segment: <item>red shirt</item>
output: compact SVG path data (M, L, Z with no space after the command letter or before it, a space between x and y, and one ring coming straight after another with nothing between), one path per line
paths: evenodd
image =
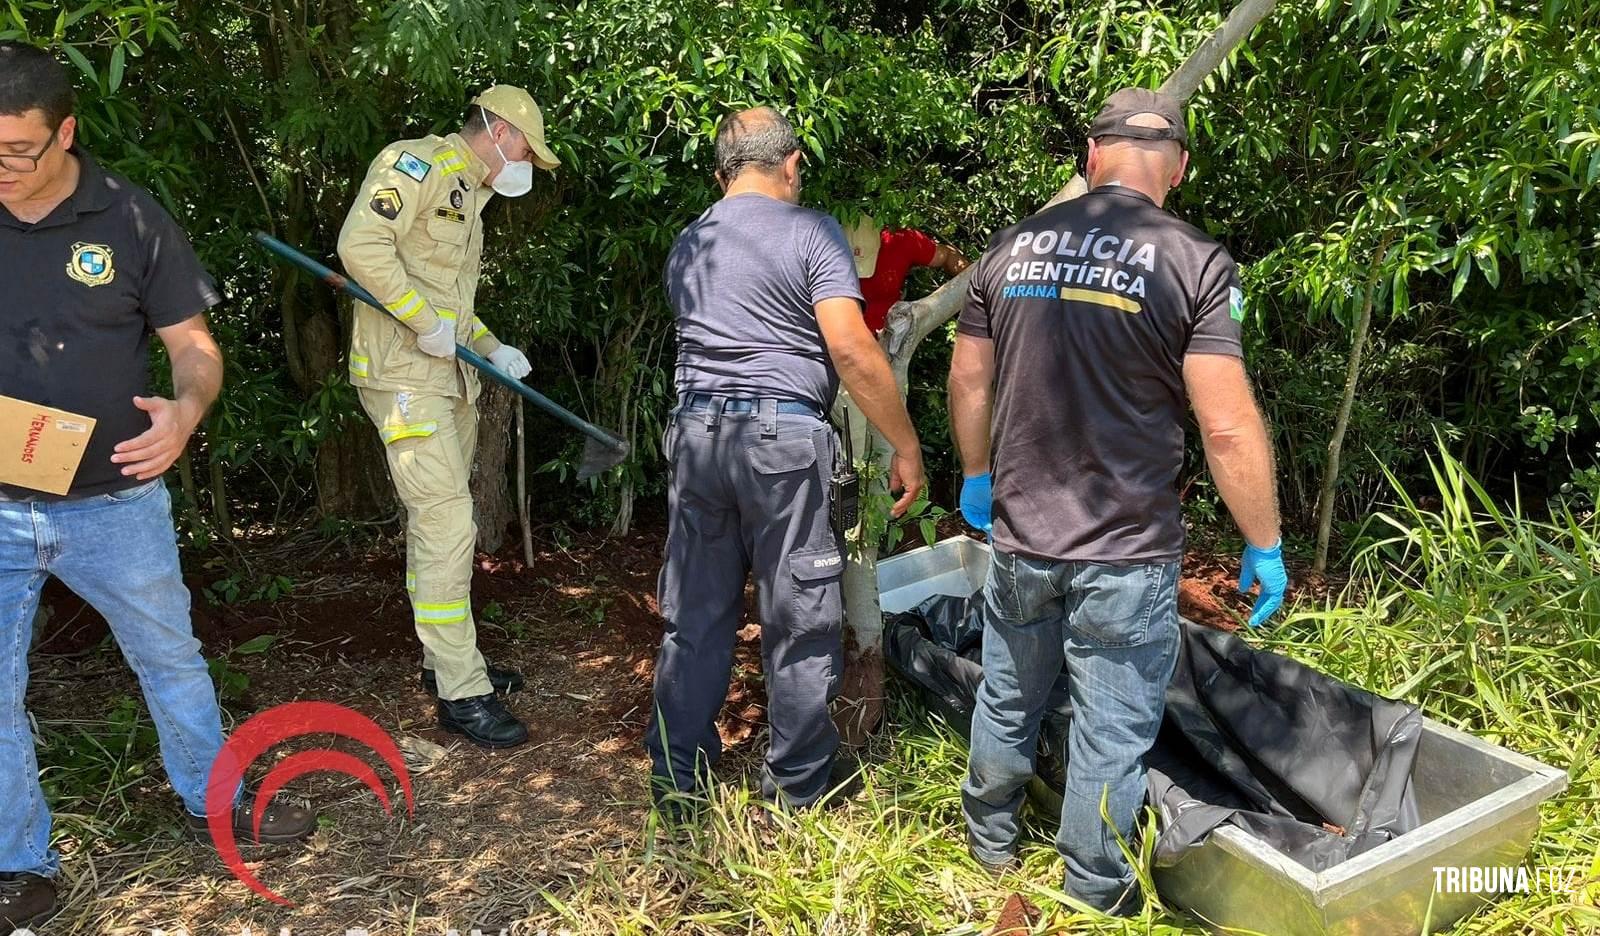
M922 232L914 230L891 230L886 228L880 233L881 245L873 276L860 280L860 287L865 299L865 322L875 334L885 327L890 308L901 299L905 280L912 267L932 265L938 244Z

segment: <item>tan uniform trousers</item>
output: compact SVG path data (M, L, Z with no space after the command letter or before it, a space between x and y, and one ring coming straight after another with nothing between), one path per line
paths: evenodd
M357 388L361 402L384 442L390 476L407 511L406 577L417 633L423 647L423 666L435 670L441 700L456 700L492 693L484 659L478 650L470 602L472 563L476 534L469 483L477 432L475 407L465 399L426 394Z

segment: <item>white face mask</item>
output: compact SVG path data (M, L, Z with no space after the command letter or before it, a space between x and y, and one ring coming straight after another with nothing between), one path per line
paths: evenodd
M490 138L502 160L503 165L491 184L492 189L503 196L512 198L524 196L531 191L533 184L533 164L528 161L508 161L498 142Z

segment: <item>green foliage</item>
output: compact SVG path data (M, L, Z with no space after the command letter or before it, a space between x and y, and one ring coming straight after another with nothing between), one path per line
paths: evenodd
M262 654L268 651L278 640L277 635L261 635L245 642L220 656L207 660L208 671L217 687L219 699L225 702L235 702L241 700L250 685L250 677L232 665L238 658Z
M158 736L139 701L126 695L111 700L111 710L81 719L49 721L38 724L41 744L39 760L50 767L40 773L40 783L48 801L55 805L57 828L108 840L140 841L154 824L139 806L141 788L152 784L158 749Z
M1433 486L1425 500L1391 477L1395 509L1377 516L1377 532L1358 554L1348 591L1327 609L1297 613L1270 635L1270 644L1340 678L1420 705L1429 716L1569 771L1570 788L1542 809L1543 824L1528 864L1592 870L1600 848L1600 730L1592 717L1600 697L1600 514L1559 503L1536 515L1519 504L1505 507L1446 450L1429 462ZM1460 933L1554 933L1587 931L1600 922L1592 874L1587 897L1565 902L1556 894L1517 896L1457 928Z
M906 4L764 0L489 0L337 0L311 11L283 0L194 4L32 0L0 8L0 31L55 47L82 74L84 142L114 166L157 192L185 225L231 299L211 317L228 355L228 393L194 445L190 503L210 506L210 528L282 526L312 506L352 512L376 452L350 450L366 429L342 373L348 314L320 287L288 277L248 244L248 231L266 227L326 258L364 165L388 140L457 128L468 95L494 80L525 84L542 104L562 168L525 199L492 203L479 307L501 336L529 349L535 387L632 441L632 460L587 486L569 483L581 441L530 416L529 444L541 512L595 525L661 491L660 430L673 399L671 320L659 279L673 235L713 200L711 139L717 120L733 107L772 102L793 117L809 155L805 201L848 218L868 210L885 223L921 227L976 256L992 232L1039 206L1075 172L1087 120L1105 94L1124 83L1155 85L1222 20L1224 4L1194 0L996 6L981 0L915 0ZM1596 182L1600 182L1600 51L1600 8L1558 0L1317 0L1281 6L1192 99L1193 167L1168 206L1221 238L1240 261L1251 301L1246 343L1284 464L1284 512L1299 523L1310 518L1352 321L1367 282L1377 282L1378 312L1340 480L1339 517L1356 518L1383 494L1385 465L1407 480L1427 480L1418 440L1435 429L1461 440L1468 460L1496 491L1516 472L1541 491L1589 485L1600 435ZM937 492L952 492L953 461L941 403L946 341L935 336L912 369L913 406Z
M1549 892L1506 897L1447 930L1457 936L1515 933L1542 936L1593 931L1600 921L1593 870L1600 848L1600 730L1592 716L1600 698L1600 516L1558 508L1542 521L1503 507L1453 457L1443 453L1431 463L1428 508L1397 484L1388 495L1398 501L1360 553L1349 591L1326 604L1300 605L1280 624L1250 638L1375 692L1414 701L1430 716L1569 771L1571 787L1541 809L1541 828L1527 864L1568 869L1586 880L1575 896ZM1059 891L1062 869L1049 819L1025 810L1020 871L993 882L965 855L959 786L966 772L966 748L957 729L928 714L898 687L890 695L889 725L863 759L864 790L842 808L773 815L737 782L718 785L699 824L680 834L649 826L644 841L618 855L611 842L597 848L593 864L544 894L549 912L534 914L534 924L583 932L639 934L689 930L708 933L787 932L984 933L1008 895L1019 892L1047 911L1039 932L1201 934L1208 929L1157 902L1137 921L1123 922L1080 912ZM1146 893L1152 834L1131 855Z

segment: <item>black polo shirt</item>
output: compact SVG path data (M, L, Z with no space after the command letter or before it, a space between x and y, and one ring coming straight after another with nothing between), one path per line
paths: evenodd
M133 405L132 397L149 395L149 342L154 329L178 324L216 305L222 298L182 230L150 194L119 175L102 170L85 152L74 148L81 170L77 189L42 221L27 225L0 204L0 281L6 285L0 304L0 394L93 417L98 421L67 498L98 495L142 484L110 460L115 446L149 429L150 417ZM56 496L0 484L0 498L54 500Z

